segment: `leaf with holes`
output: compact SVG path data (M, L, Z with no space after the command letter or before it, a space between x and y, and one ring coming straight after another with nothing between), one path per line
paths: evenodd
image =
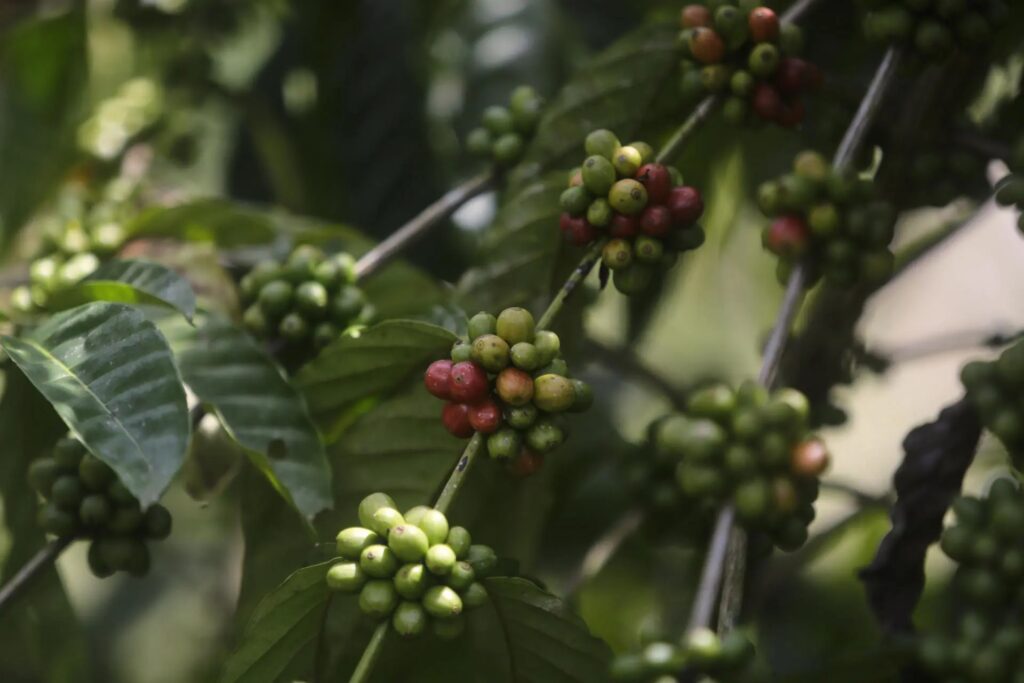
M137 260L114 260L103 265L85 279L68 289L56 293L50 298L54 308L62 310L93 301L106 301L127 303L164 305L175 309L191 321L196 307L195 295L187 280L173 270L159 263Z
M317 358L304 367L295 378L296 385L305 397L314 420L330 440L340 432L350 416L347 412L361 401L379 397L394 390L412 376L423 371L431 361L447 356L456 338L449 330L427 323L409 320L384 321L370 328L357 337L344 337L324 349Z
M287 381L269 356L250 336L219 315L208 313L197 315L198 326L193 328L176 319L168 319L160 323L175 352L184 381L203 403L213 408L231 436L244 447L256 466L267 476L273 486L308 519L331 505L330 470L322 444L301 397Z
M329 593L326 583L326 574L332 562L326 562L296 571L262 600L252 615L238 647L227 659L219 679L222 683L274 683L292 661L318 634L322 626L323 614L329 603Z
M519 578L491 578L484 581L494 611L500 624L500 642L489 639L477 645L490 651L494 648L493 659L503 662L507 668L506 680L518 683L569 683L575 681L590 683L608 680L609 650L606 644L589 633L586 626L560 599L527 580Z
M0 341L5 351L45 397L68 426L95 456L109 464L144 507L156 502L183 462L190 431L186 397L165 338L141 312L127 305L112 303L91 303L54 316L24 337L5 336Z

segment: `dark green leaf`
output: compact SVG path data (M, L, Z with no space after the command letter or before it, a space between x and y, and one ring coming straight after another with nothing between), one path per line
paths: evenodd
M58 314L24 337L2 337L2 347L49 401L74 434L97 456L116 470L123 482L144 507L155 502L183 463L190 430L185 394L165 338L137 309L118 303L92 303Z
M330 440L345 426L349 410L362 400L373 398L391 391L417 372L422 372L431 361L446 356L456 338L452 333L440 327L421 322L408 320L384 321L370 328L357 337L345 337L328 346L316 359L304 367L295 378L296 385L305 397L315 422Z
M290 576L260 602L246 628L239 647L228 657L219 680L223 683L274 683L295 657L317 636L322 624L324 611L329 603L329 594L325 578L332 561L301 569Z
M170 207L154 207L144 211L127 225L127 231L130 237L153 236L171 237L194 242L211 242L223 247L268 243L275 238L274 224L269 214L225 199L208 198Z
M93 301L108 301L125 303L165 305L180 311L190 322L195 312L195 296L189 283L175 271L159 263L136 260L114 260L103 265L89 276L69 289L57 293L51 298L56 309L65 309Z
M255 465L264 473L278 491L308 519L331 505L330 470L322 444L301 397L287 381L267 353L246 333L219 315L203 313L197 317L198 327L191 328L179 320L168 320L161 324L175 352L183 379L202 402L215 410L229 434L246 449Z
M502 627L503 643L479 643L480 648L495 649L495 657L501 657L507 664L508 675L505 679L516 683L569 682L594 683L607 680L610 651L604 643L591 635L582 620L572 614L560 599L527 580L518 578L490 578L484 582Z

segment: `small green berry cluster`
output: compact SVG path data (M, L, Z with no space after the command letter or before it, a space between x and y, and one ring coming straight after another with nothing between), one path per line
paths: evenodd
M623 683L675 683L678 675L685 670L689 673L702 675L704 681L736 676L748 667L755 653L754 645L740 631L732 631L722 638L709 628L697 628L687 634L681 646L666 642L653 642L646 645L640 653L629 653L616 656L611 665L611 679Z
M16 287L11 293L11 305L15 310L25 313L44 311L54 295L70 287L94 272L104 259L111 257L123 244L126 238L125 223L136 211L132 200L136 191L136 184L124 178L117 178L106 185L96 196L82 186L71 184L63 189L54 211L39 219L41 223L42 244L29 268L29 284Z
M1011 150L1011 156L1008 161L1011 172L998 182L995 199L1002 206L1015 206L1018 211L1022 212L1018 220L1018 228L1024 233L1024 134L1018 136Z
M313 245L298 245L284 262L270 260L259 263L240 280L240 290L246 309L242 318L246 328L257 337L278 340L295 347L320 349L337 339L352 326L366 324L373 316L373 306L367 303L363 291L355 285L355 259L347 253L328 255Z
M778 272L779 280L785 283L796 264L804 263L810 270L809 284L822 277L833 286L850 287L862 284L871 287L877 287L886 281L893 273L894 257L888 246L894 235L896 212L889 203L876 198L874 183L851 172L834 170L819 153L806 151L797 155L792 172L761 185L758 191L758 203L763 213L774 221L763 229L762 240L765 247L780 258Z
M442 421L449 432L458 438L468 438L477 432L487 436L486 447L490 457L508 464L512 472L520 476L532 475L542 464L544 455L561 445L566 437L565 427L559 419L559 413L586 411L593 402L593 391L586 382L569 378L567 365L560 355L560 340L554 332L536 329L533 315L523 308L514 307L503 310L498 316L483 312L473 315L468 324L468 341L459 340L453 346L450 359L434 361L424 373L424 386L433 395L447 402L442 411Z
M67 437L59 440L50 456L37 459L30 465L28 473L29 483L46 501L39 510L38 521L43 530L58 537L72 537L90 540L88 562L93 575L104 578L123 570L134 576L144 576L149 570L151 556L145 541L165 539L170 533L172 522L170 514L163 505L155 504L143 511L138 502L109 466L88 452L77 439Z
M681 89L685 99L691 103L710 94L728 95L723 107L724 118L735 124L760 121L771 122L786 127L795 127L804 120L805 110L801 97L804 91L820 89L823 79L821 71L814 65L798 57L803 45L802 30L795 25L781 22L774 11L755 0L714 0L704 4L688 4L681 11L681 30L678 42L685 55L681 63Z
M479 580L495 567L498 558L489 546L471 544L471 536L464 527L451 527L442 511L419 505L401 514L391 496L378 492L368 496L359 503L358 516L362 526L343 529L337 536L337 551L341 559L328 570L326 581L330 589L350 593L359 593L359 607L364 614L378 620L390 619L393 629L402 636L413 637L422 634L428 626L440 638L451 639L459 636L465 629L464 608L475 608L485 603L489 596Z
M961 372L961 380L966 389L968 399L976 408L985 427L999 438L1010 454L1015 466L1019 469L1024 468L1024 340L1005 349L995 361L973 361L964 366Z
M543 101L533 88L524 85L516 88L511 94L508 107L495 105L484 110L482 117L482 126L471 130L466 139L466 147L473 155L490 160L499 167L507 168L517 163L522 157L526 144L535 132L543 107Z
M916 54L928 60L942 60L951 55L955 49L975 50L986 45L1007 14L1007 4L1001 0L861 0L865 8L864 29L866 37L874 42L912 46Z
M1013 683L1024 678L1024 624L1022 620L1024 597L1021 581L1024 577L1024 495L1012 480L1003 478L994 481L986 498L961 497L952 504L957 523L945 529L940 542L942 550L958 565L952 582L963 608L945 633L929 633L920 639L917 651L920 661L939 681L988 683L993 682Z
M727 501L734 505L739 523L751 531L763 532L781 549L792 552L807 540L807 526L814 517L813 503L818 493L818 478L828 465L829 456L823 443L808 432L809 405L802 393L792 389L781 389L771 394L754 382L746 382L736 390L720 383L695 392L688 400L685 413L674 414L661 420L652 431L659 460L674 462L675 476L683 496L702 508L717 508Z
M614 273L613 280L616 289L627 295L642 293L653 283L656 267L669 268L674 264L680 252L698 248L704 241L704 231L697 223L704 210L702 195L696 188L684 185L682 176L677 169L653 162L653 149L646 143L637 141L623 146L612 131L602 129L590 132L585 141L587 157L582 166L570 173L569 186L560 197L561 208L560 229L567 240L575 246L585 246L604 236L610 238L602 251L602 266Z

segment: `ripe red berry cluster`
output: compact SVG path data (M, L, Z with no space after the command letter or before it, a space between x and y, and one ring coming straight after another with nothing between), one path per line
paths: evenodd
M918 643L917 653L920 661L936 680L945 682L1014 683L1024 678L1024 624L1021 620L1021 608L1024 603L1024 591L1021 587L1024 576L1024 496L1016 483L1006 478L995 480L985 498L961 497L952 504L957 523L945 529L940 542L942 551L958 565L952 581L957 597L955 617L946 630L927 634Z
M995 30L1004 20L1009 6L1002 0L879 0L861 0L867 11L864 20L864 29L867 39L876 42L911 46L918 55L931 60L941 60L947 58L958 48L970 50L986 45L991 39Z
M531 474L541 466L544 455L562 444L566 437L559 413L585 411L593 401L592 389L585 382L569 378L567 364L559 357L560 341L554 333L546 330L536 331L533 316L523 308L507 308L496 317L481 311L469 321L468 342L458 341L453 347L450 360L437 360L429 366L424 377L425 386L432 395L447 401L442 411L442 419L447 430L456 437L468 438L477 432L487 436L486 447L490 458L507 463L513 473L523 476Z
M464 608L475 608L485 603L489 596L480 580L496 566L497 558L492 548L484 545L473 545L470 533L463 527L451 525L442 511L420 505L400 514L392 497L380 492L369 495L360 502L357 513L362 526L343 529L336 537L336 547L340 560L327 571L326 581L329 589L347 593L359 593L359 609L369 617L380 620L390 618L393 629L403 637L416 637L429 628L441 639L454 639L465 631Z
M985 427L999 438L1006 448L1017 469L1024 469L1024 342L1019 342L1004 350L995 361L973 361L964 366L961 372L961 380L967 391L967 398L975 407Z
M723 112L726 118L736 124L759 120L793 128L804 120L805 110L801 97L804 92L820 89L823 78L820 68L798 57L803 43L802 31L795 25L782 23L773 11L757 2L714 2L714 10L702 4L690 4L682 9L679 43L686 56L681 63L681 89L685 99L692 102L709 94L721 94L726 96Z
M146 540L162 540L170 534L172 521L169 511L157 503L142 511L139 503L110 467L87 451L77 439L66 437L57 442L50 457L40 458L31 464L28 474L30 486L47 501L39 510L38 521L44 531L59 537L72 537L91 540L88 552L88 564L94 575L102 579L122 570L134 576L146 575L150 566L150 555Z
M543 108L543 101L533 88L524 85L516 88L511 94L508 108L495 105L484 110L482 117L482 126L471 130L466 139L467 149L474 155L491 160L499 167L509 167L518 162L522 156L527 141L533 136Z
M679 252L695 249L704 242L704 231L697 223L704 210L703 198L696 188L684 185L678 169L653 162L653 150L648 144L637 141L623 146L611 131L602 129L591 132L586 138L585 147L588 156L581 167L570 172L569 186L559 198L562 209L560 227L567 240L577 246L584 246L602 237L610 238L602 254L602 264L613 273L613 283L621 293L631 295L644 291L653 282L656 267L667 268L674 264Z
M258 337L282 341L293 349L320 349L337 339L351 326L364 324L373 318L373 306L367 302L362 290L355 285L355 259L347 253L328 255L313 245L298 245L284 262L269 260L258 264L240 281L240 292L246 306L243 321L249 331Z
M659 421L653 430L656 456L661 463L671 464L682 495L690 509L716 510L727 501L733 503L739 523L749 530L763 533L779 548L789 551L799 548L807 540L807 526L814 517L813 503L818 493L818 478L828 465L829 455L823 443L808 431L809 404L803 394L791 389L781 389L771 394L754 382L746 382L736 390L719 383L698 391L689 398L685 412L671 415Z
M874 184L849 171L835 171L819 153L806 150L797 156L791 173L760 185L757 200L763 213L774 220L763 229L762 240L765 247L780 258L778 274L781 283L786 281L792 268L798 263L803 263L810 269L811 283L822 277L833 286L848 287L859 285L878 287L892 275L894 260L889 246L894 234L896 212L890 204L876 198Z
M658 683L677 680L675 676L685 669L690 672L711 676L716 680L731 680L747 668L755 653L754 644L740 631L733 631L722 637L707 627L690 630L681 645L667 642L652 642L645 646L641 652L621 654L613 659L610 672L612 680L621 683Z

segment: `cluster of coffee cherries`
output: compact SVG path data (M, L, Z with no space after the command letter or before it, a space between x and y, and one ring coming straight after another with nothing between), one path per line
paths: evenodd
M15 310L25 313L44 311L55 294L70 287L94 272L104 259L111 257L123 244L126 238L125 223L135 211L133 199L137 185L125 178L116 178L96 193L76 184L69 184L61 191L53 211L39 218L41 225L42 244L29 269L29 283L15 288L11 293L11 305Z
M587 383L569 377L567 364L559 357L560 340L554 332L536 329L533 316L523 308L513 307L504 310L496 317L484 311L469 319L468 342L460 340L453 345L450 359L434 361L425 372L424 383L430 394L447 402L442 411L442 420L447 430L456 437L467 438L478 432L486 436L486 447L490 458L507 463L512 472L521 476L532 474L542 465L544 455L561 445L567 436L560 413L585 411L593 403L593 391Z
M394 500L384 493L372 493L359 503L358 516L362 526L343 529L337 536L337 552L341 559L328 570L326 581L330 589L350 593L359 593L359 607L364 614L379 621L390 618L393 629L403 637L416 637L430 627L434 634L443 639L457 638L465 629L464 608L475 608L487 602L487 593L480 580L498 563L494 551L488 546L471 544L471 534L463 527L451 526L442 511L419 505L402 514L397 510Z
M270 260L259 263L240 280L240 290L246 309L242 318L246 328L257 337L282 341L290 346L320 349L338 338L352 326L366 324L373 316L372 305L368 304L362 290L355 285L355 259L347 253L328 255L313 245L298 245L283 262Z
M121 570L135 576L146 575L150 566L150 554L145 541L165 539L170 533L172 522L170 514L163 505L155 504L144 510L110 467L88 452L77 439L66 437L59 440L50 456L37 459L30 465L28 473L29 483L45 500L38 514L38 523L45 532L62 538L71 537L91 540L87 561L93 574L103 579Z
M961 372L961 380L966 389L968 400L973 404L986 428L998 437L1007 449L1018 468L1024 466L1024 342L1018 342L1003 351L997 360L991 361L973 361L964 366Z
M623 683L676 683L678 675L685 670L689 674L697 674L717 680L723 677L735 676L747 668L755 653L754 645L740 631L733 631L721 638L709 628L697 628L687 633L681 645L665 642L653 642L646 645L641 652L622 654L615 657L611 666L611 679Z
M941 539L941 549L958 565L952 584L961 608L946 632L930 633L919 640L918 655L921 662L939 681L988 683L993 682L1014 683L1024 677L1024 592L1021 588L1024 577L1024 495L1013 481L1004 478L994 481L986 498L962 497L953 502L957 522L945 530Z
M916 53L927 59L940 60L949 56L957 48L971 50L987 44L1007 13L1007 4L1000 0L861 0L867 11L864 20L865 34L869 40L881 43L911 45Z
M1018 228L1024 233L1024 135L1020 135L1014 144L1011 153L1011 157L1008 161L1011 173L998 182L995 199L1002 206L1014 206L1022 213L1018 220Z
M783 388L771 394L754 382L745 382L736 390L720 383L697 391L688 400L685 413L674 414L658 422L653 435L659 459L675 461L675 477L683 495L701 509L717 508L727 501L734 506L739 523L750 531L763 533L779 548L789 552L798 548L807 540L807 526L814 516L813 503L818 493L818 478L828 465L829 455L823 443L808 432L809 403L799 391Z
M817 152L805 151L796 156L792 172L761 185L758 191L758 203L763 213L774 220L763 229L762 238L765 247L780 258L778 275L781 282L787 282L791 269L802 262L811 270L810 283L822 276L831 285L839 287L862 285L877 287L886 281L893 273L894 257L888 246L893 238L897 215L892 205L877 198L873 181L860 178L853 172L836 170Z
M485 109L482 115L482 126L471 130L466 139L466 147L473 155L487 159L502 168L510 167L521 159L527 141L533 136L543 108L543 100L532 87L523 85L516 88L511 94L508 107L495 105Z
M632 295L646 290L654 280L655 269L672 267L680 252L698 248L704 242L704 231L697 223L704 210L702 195L696 188L684 185L678 169L653 162L653 149L646 143L637 141L623 146L612 131L601 129L590 133L585 140L586 158L582 166L570 173L569 186L560 197L561 208L560 227L565 238L576 246L585 246L601 238L609 238L602 252L602 265L612 272L614 285L622 294Z
M760 120L791 128L801 123L805 115L801 94L820 88L823 78L820 69L797 56L802 49L803 37L798 26L781 23L774 11L755 2L714 2L714 8L701 4L689 4L682 9L679 42L685 55L681 63L681 87L685 100L694 101L709 94L726 95L723 112L727 120L737 124Z

